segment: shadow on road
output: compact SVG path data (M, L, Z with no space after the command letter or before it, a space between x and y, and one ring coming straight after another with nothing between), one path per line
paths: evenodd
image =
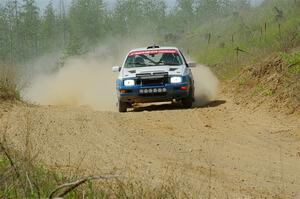
M147 106L147 105L138 106L134 107L132 111L130 112L135 112L152 111L156 111L173 110L178 110L185 109L180 105L182 104L177 103L173 103L171 104L151 104ZM208 103L204 105L199 106L195 106L192 108L190 109L197 108L211 108L220 106L226 103L226 101L224 100L214 100L216 101L211 101Z
M226 101L224 100L213 100L215 101L210 101L210 102L204 105L198 106L194 108L211 108L220 106L226 103Z

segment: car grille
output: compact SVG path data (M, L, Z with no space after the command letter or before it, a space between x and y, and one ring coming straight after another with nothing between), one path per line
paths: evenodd
M166 72L158 72L154 73L145 73L137 74L137 79L138 77L137 84L144 86L150 85L148 86L157 85L163 85L167 83L168 83L168 73Z
M167 83L168 79L164 78L154 78L152 79L142 79L141 82L142 85L162 85L166 83Z

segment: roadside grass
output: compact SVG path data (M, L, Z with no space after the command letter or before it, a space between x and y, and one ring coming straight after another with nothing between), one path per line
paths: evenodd
M241 71L230 80L228 82L231 86L227 90L234 94L235 97L239 96L239 103L247 104L252 103L259 105L265 104L272 109L276 108L288 114L300 113L300 83L299 79L300 75L299 70L300 67L299 62L299 50L294 50L294 51L283 53L274 53L264 60L256 64L253 64L243 68Z
M17 73L13 66L6 66L0 65L0 72L1 70L0 77L0 100L20 100L21 98L20 93L17 82Z
M5 148L1 142L0 167L0 171L1 175L0 182L0 198L29 198L29 199L45 197L57 183L62 181L63 177L59 175L50 172L45 169L41 166L33 165L32 161L22 158L16 155L12 155L11 152Z
M20 94L18 90L16 85L6 80L0 80L0 100L20 100Z
M273 96L274 94L274 92L269 88L265 85L263 84L260 84L256 85L256 86L252 94L254 96Z
M300 55L299 51L300 43L300 2L292 0L280 1L282 0L274 0L272 1L264 1L259 7L237 11L221 17L212 17L209 21L204 21L197 27L191 30L189 34L184 35L180 41L179 44L186 52L198 62L207 65L217 76L223 82L228 82L230 85L228 89L239 93L243 99L246 98L252 102L256 101L262 104L262 101L268 102L272 97L274 105L282 108L289 107L291 113L300 111Z
M40 198L54 198L59 197L67 199L82 198L91 198L106 199L110 198L119 199L119 198L134 199L142 198L149 199L164 199L191 198L190 196L181 190L178 184L172 180L167 180L163 183L155 187L144 182L127 179L118 176L110 175L94 177L89 177L85 178L81 176L77 176L67 177L63 174L56 171L51 171L44 167L35 163L32 159L21 157L7 148L4 143L0 143L1 148L0 155L0 198L12 199L19 198L33 199Z
M300 11L300 3L293 0L280 1L282 0L276 0L272 1L266 1L258 7L247 10L240 10L227 16L213 18L206 22L204 22L188 34L186 34L178 44L198 62L210 66L222 81L230 79L238 74L244 66L252 65L263 61L269 54L281 52L287 53L294 48L300 45L300 19L299 15ZM284 13L279 17L275 7ZM290 70L297 73L298 66Z
M215 187L214 161L212 155L208 152L206 161L208 174L203 180L201 193L195 192L191 189L186 192L182 190L180 184L175 180L170 178L155 186L150 185L145 182L128 179L112 175L85 178L81 176L77 176L67 177L62 173L56 171L52 171L42 166L37 164L33 161L15 154L17 153L7 149L5 145L0 142L1 149L0 154L0 198L11 199L21 198L28 199L46 198L51 199L57 198L72 199L111 199L164 199L168 199L213 198L230 198L230 195L224 187ZM277 194L278 190L271 190L261 191L260 189L249 191L240 187L237 191L238 194L250 196L254 198L266 198L268 197L276 199L287 198L286 189ZM209 151L213 149L206 149Z
M300 75L300 50L292 53L281 53L281 56L284 62L284 63L288 65L288 72L294 75Z

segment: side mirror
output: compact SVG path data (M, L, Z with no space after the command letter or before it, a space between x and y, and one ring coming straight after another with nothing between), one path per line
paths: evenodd
M188 65L190 68L195 68L197 65L197 63L195 62L189 62Z
M112 69L113 72L120 72L121 68L120 66L113 66Z

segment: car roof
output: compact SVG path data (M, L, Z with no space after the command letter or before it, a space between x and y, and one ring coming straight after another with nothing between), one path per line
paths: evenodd
M148 51L155 50L175 50L179 51L179 49L175 47L159 47L155 48L143 47L144 48L139 48L131 50L129 53L137 51L147 51L150 50Z

